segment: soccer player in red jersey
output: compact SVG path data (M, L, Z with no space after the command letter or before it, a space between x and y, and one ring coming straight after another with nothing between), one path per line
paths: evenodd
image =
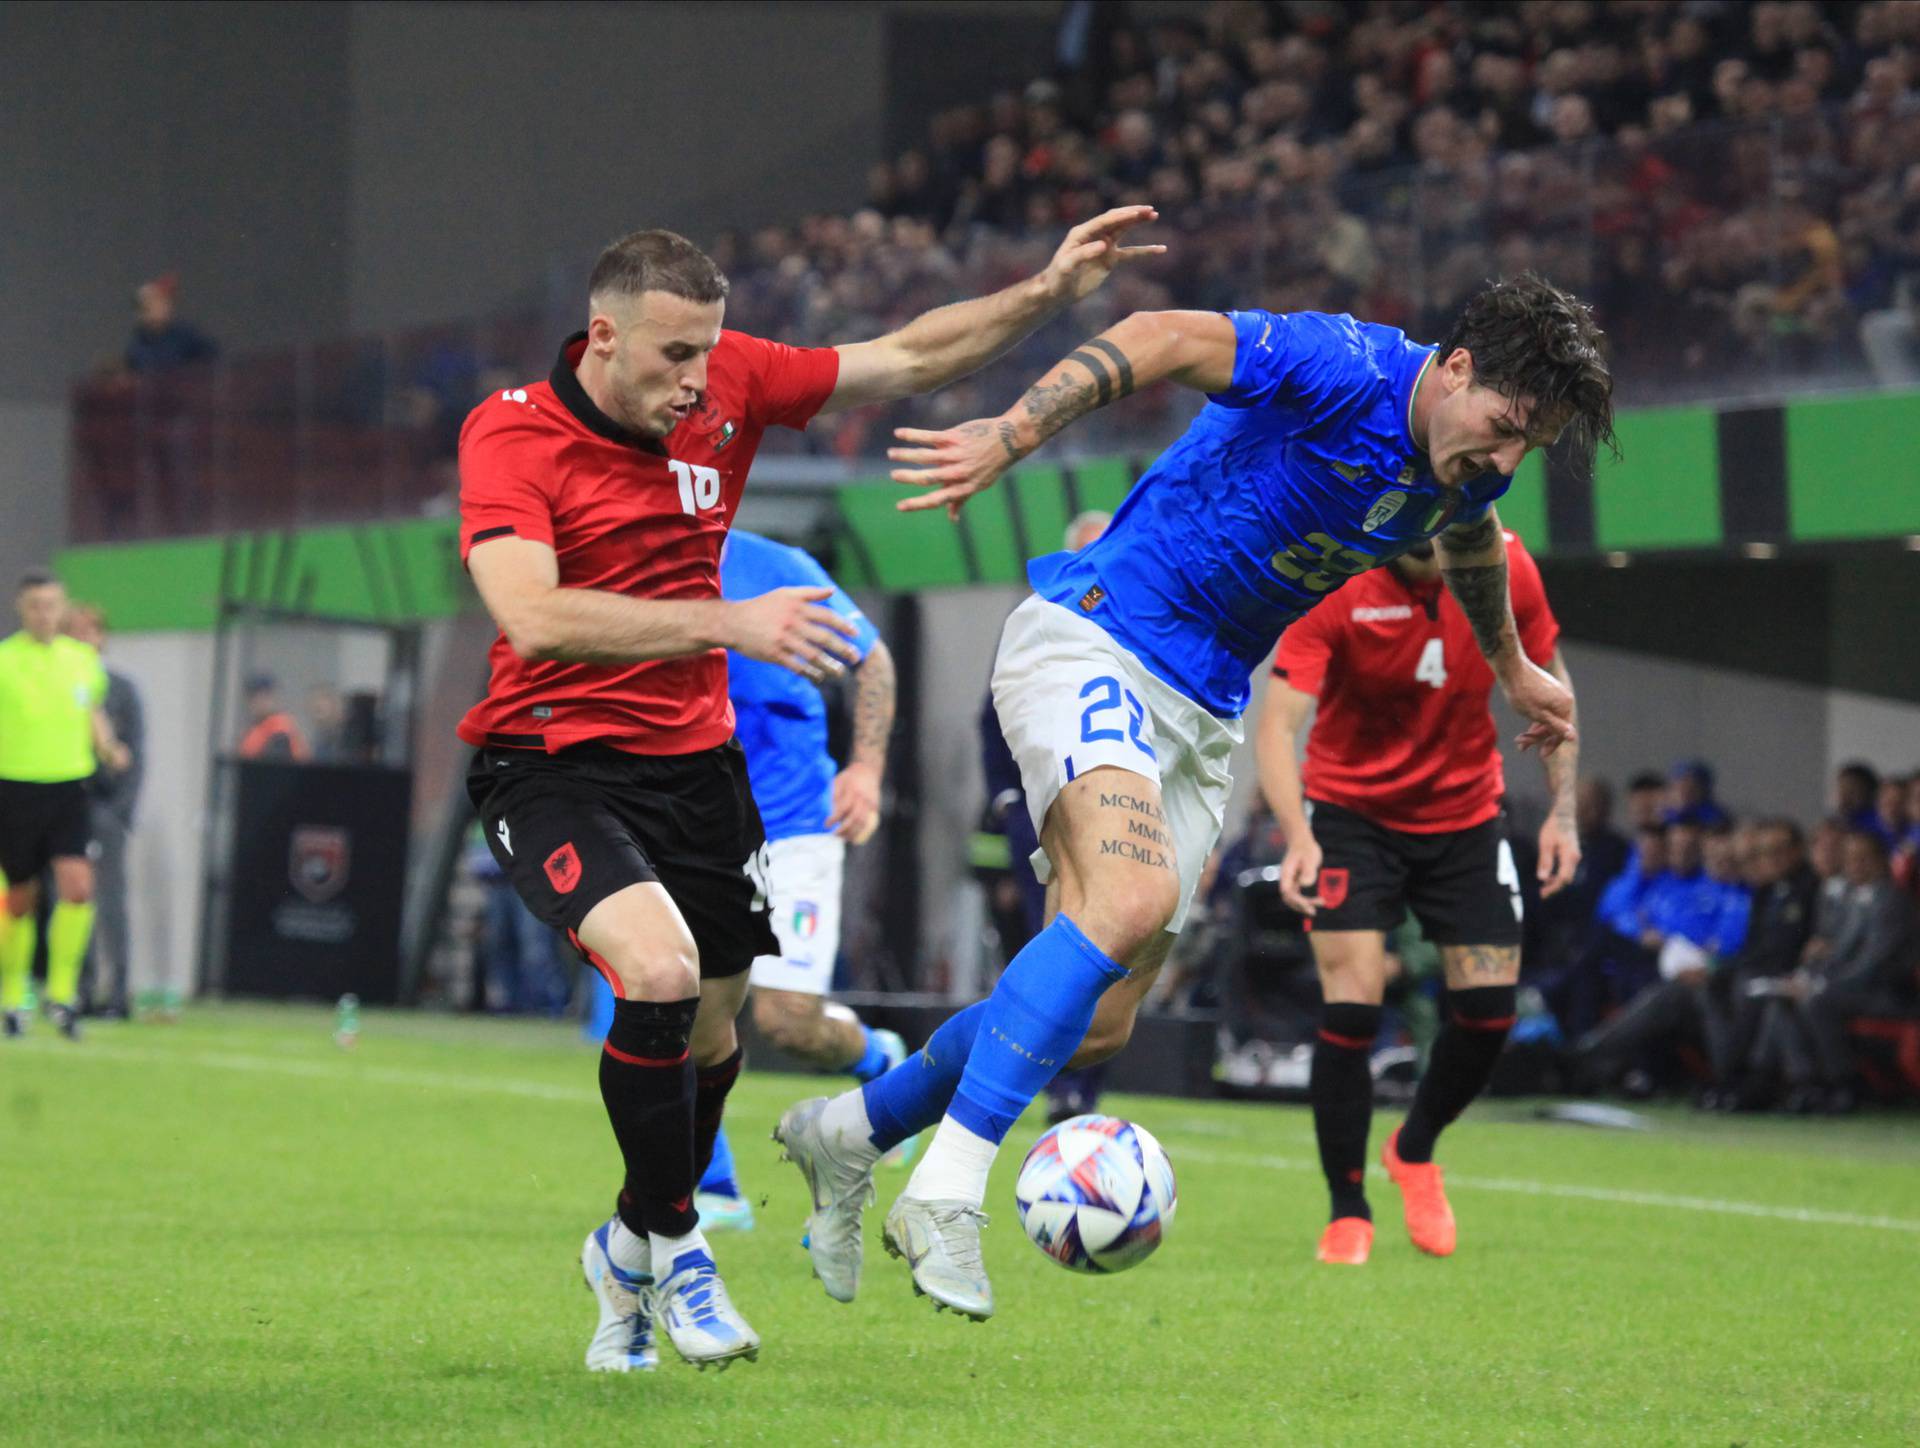
M1255 737L1260 782L1288 844L1279 884L1286 903L1306 916L1325 1001L1313 1057L1310 1093L1320 1154L1332 1197L1332 1219L1320 1242L1320 1261L1355 1265L1366 1262L1373 1236L1363 1184L1373 1085L1369 1064L1386 980L1386 936L1410 909L1442 954L1449 1012L1405 1121L1384 1145L1383 1164L1403 1193L1408 1234L1419 1249L1443 1257L1455 1250L1455 1224L1432 1153L1436 1136L1483 1090L1515 1015L1522 909L1519 877L1502 826L1503 771L1489 701L1494 679L1463 610L1444 586L1432 546L1423 544L1350 583L1282 634ZM1551 895L1571 881L1580 857L1574 812L1578 744L1571 738L1541 748L1554 803L1538 838L1542 895ZM1515 534L1505 532L1512 610L1522 650L1572 690L1537 567ZM1293 743L1316 699L1319 705L1307 740L1303 777Z
M494 855L538 917L563 930L610 983L617 1005L600 1064L601 1092L626 1168L615 1215L586 1239L582 1265L601 1307L587 1366L616 1372L653 1368L656 1317L682 1358L703 1366L756 1355L760 1340L731 1304L699 1226L692 1197L741 1058L734 1028L753 958L778 952L751 869L764 843L728 701L725 649L822 680L859 658L825 588L784 588L738 603L720 598L719 554L766 427L803 428L813 416L933 390L974 370L1102 282L1119 262L1165 249L1121 243L1153 210L1119 207L1072 229L1044 272L991 296L943 307L874 342L800 349L723 329L727 280L696 246L669 231L639 231L607 247L591 273L588 329L567 339L547 381L493 394L468 417L460 441L462 557L497 625L487 694L460 723L459 736L477 749L468 785Z

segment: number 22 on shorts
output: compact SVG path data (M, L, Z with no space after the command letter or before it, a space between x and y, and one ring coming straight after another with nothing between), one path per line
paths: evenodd
M1081 714L1081 742L1117 741L1126 737L1150 759L1158 760L1154 748L1141 737L1145 709L1135 695L1112 676L1098 676L1088 680L1078 695L1083 700L1092 700ZM1098 716L1121 709L1123 699L1128 718L1126 730L1100 725Z

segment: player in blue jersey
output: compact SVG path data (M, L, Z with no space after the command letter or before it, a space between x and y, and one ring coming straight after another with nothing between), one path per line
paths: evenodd
M871 1193L870 1162L894 1138L940 1119L940 1127L885 1225L888 1250L909 1260L916 1290L978 1320L994 1309L978 1241L988 1169L1013 1122L1059 1068L1106 1057L1125 1043L1139 999L1166 956L1220 828L1251 677L1288 625L1348 578L1433 538L1446 579L1508 699L1529 723L1521 743L1548 751L1573 736L1571 691L1524 655L1508 600L1505 547L1493 505L1528 452L1563 435L1582 457L1611 435L1611 381L1589 311L1571 296L1528 274L1476 293L1439 348L1415 344L1396 329L1318 313L1136 313L1076 350L1031 387L1007 414L934 433L901 429L895 478L930 489L901 507L958 509L1075 418L1164 379L1206 392L1210 404L1145 473L1094 546L1036 560L1028 572L1036 593L1010 617L997 654L993 693L1039 834L1055 917L1003 972L992 996L949 1019L913 1059L857 1092L790 1108L777 1131L814 1191L810 1246L823 1283L849 1297L858 1278L860 1208Z
M895 709L895 670L890 652L869 619L806 551L734 528L725 542L719 578L724 599L750 599L787 586L832 590L820 603L852 624L852 735L847 765L838 770L829 751L826 703L817 684L787 668L728 653L728 690L767 842L760 859L779 954L756 957L750 968L754 1022L760 1033L787 1053L824 1070L849 1072L864 1083L904 1058L905 1045L895 1032L867 1028L848 1008L826 1002L839 946L842 881L847 844L865 843L878 827L887 744ZM708 1228L751 1228L752 1215L735 1179L731 1148L720 1131L695 1204ZM702 1078L723 1073L729 1086L742 1060L737 1049L730 1059L700 1073Z

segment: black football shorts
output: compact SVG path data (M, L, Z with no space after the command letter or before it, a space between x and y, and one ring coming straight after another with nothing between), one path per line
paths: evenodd
M0 870L11 883L24 884L35 880L55 858L87 856L91 838L90 805L84 780L49 783L0 780Z
M1312 829L1324 855L1316 893L1323 902L1312 920L1315 931L1364 930L1392 931L1411 909L1428 940L1439 945L1517 946L1521 939L1522 898L1513 853L1504 833L1504 815L1465 830L1427 834L1396 831L1337 805L1315 801L1310 804Z
M755 880L765 833L750 791L742 747L733 742L687 755L647 756L600 745L580 745L552 754L527 749L487 747L475 753L467 788L481 820L490 850L534 915L570 936L596 904L633 883L659 882L690 926L703 978L714 979L743 973L757 956L778 954L763 889Z

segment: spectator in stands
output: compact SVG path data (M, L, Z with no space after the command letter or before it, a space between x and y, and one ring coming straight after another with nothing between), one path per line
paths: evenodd
M1872 765L1856 760L1841 765L1835 774L1833 797L1834 815L1847 828L1872 830L1875 826L1875 816L1880 780L1878 772Z
M1647 829L1658 829L1664 826L1667 796L1667 783L1658 773L1649 770L1634 774L1629 783L1627 793L1627 820L1630 830L1636 834Z
M1572 881L1558 893L1539 902L1531 912L1539 927L1529 944L1535 961L1549 968L1575 960L1587 946L1602 893L1628 866L1632 849L1627 840L1611 827L1612 790L1605 780L1592 776L1581 778L1576 795L1576 822L1581 850L1580 863Z
M339 762L346 753L347 706L341 692L330 684L321 683L310 686L305 695L307 734L310 744L310 758L317 763Z
M1894 775L1882 776L1876 789L1874 813L1869 828L1880 836L1891 852L1905 841L1908 835L1910 822L1908 817L1906 799L1909 781Z
M84 993L92 1013L121 1020L129 1016L132 939L128 922L128 846L146 762L144 712L138 688L126 674L107 666L108 686L103 705L114 734L126 748L129 762L124 770L99 769L88 783L93 843L95 924L83 970ZM99 650L104 657L107 647L105 611L91 604L74 604L64 628L70 636Z
M1905 1015L1914 1008L1916 931L1914 905L1890 882L1886 844L1876 832L1856 828L1847 833L1843 846L1843 890L1804 951L1802 968L1784 982L1763 1027L1762 1056L1780 1072L1788 1089L1788 1110L1845 1112L1854 1108L1852 1052L1846 1026L1856 1016Z
M1764 1092L1751 1078L1750 1065L1771 990L1797 968L1813 927L1820 882L1806 861L1804 836L1793 822L1777 817L1758 823L1755 846L1747 866L1747 883L1753 896L1745 943L1710 979L1705 1023L1714 1081L1700 1103L1706 1107L1729 1110L1758 1105Z
M197 328L179 318L177 311L179 282L177 274L169 272L139 285L135 293L136 322L125 353L126 369L137 374L163 373L214 360L218 354L217 346Z
M310 761L311 749L295 718L280 705L277 679L269 673L258 673L249 678L246 685L245 704L250 726L238 745L238 754L242 759L302 763Z
M1633 998L1616 1018L1578 1041L1573 1062L1577 1079L1605 1085L1626 1070L1621 1084L1631 1096L1650 1095L1657 1079L1651 1049L1679 1032L1705 1036L1709 978L1724 957L1736 952L1745 944L1751 896L1735 873L1731 828L1723 822L1702 832L1687 823L1669 826L1670 853L1676 858L1673 882L1654 895L1641 943L1657 954L1660 981ZM1697 845L1702 867L1696 872L1686 871L1686 860Z
M1875 243L1886 274L1887 305L1864 316L1860 325L1861 343L1878 381L1887 387L1920 385L1920 160L1905 167L1897 207L1891 207Z
M1906 832L1894 849L1891 862L1893 877L1898 886L1920 900L1920 770L1916 770L1905 782L1905 812L1909 822Z
M1602 891L1591 930L1579 953L1531 980L1553 1011L1566 1038L1576 1039L1594 1028L1610 1002L1623 1003L1656 973L1653 958L1641 940L1651 923L1650 902L1668 879L1667 832L1656 823L1639 827L1629 862Z
M1728 823L1729 816L1713 797L1714 773L1704 761L1693 760L1676 763L1670 773L1665 819L1668 824L1679 823L1705 827Z

